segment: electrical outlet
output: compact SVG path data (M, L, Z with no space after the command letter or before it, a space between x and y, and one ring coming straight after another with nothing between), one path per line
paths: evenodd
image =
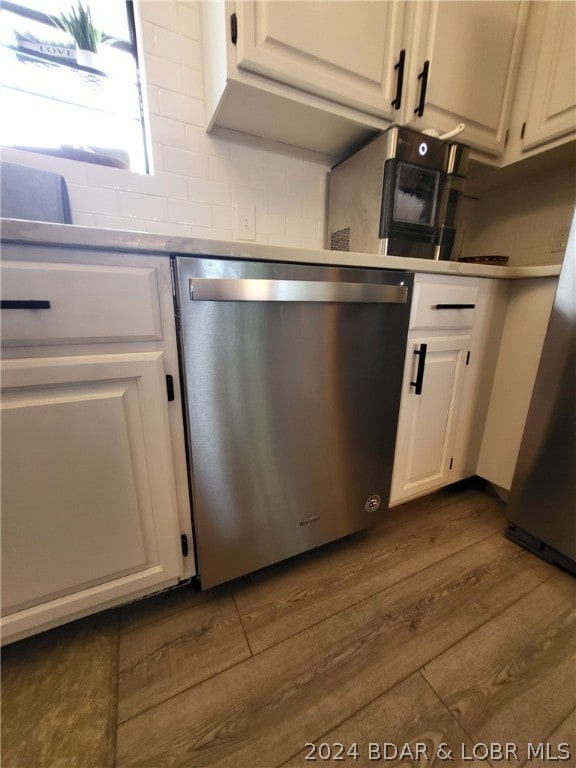
M555 234L553 243L552 252L563 252L566 250L568 237L569 233L569 229L567 228L559 228Z
M237 239L243 240L254 241L256 233L255 220L255 207L243 207L237 209L237 217L236 221L237 227Z

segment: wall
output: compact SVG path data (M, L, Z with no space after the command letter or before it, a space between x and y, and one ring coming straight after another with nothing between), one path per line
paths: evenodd
M557 264L562 262L563 253L557 246L558 231L569 229L574 211L576 199L576 168L572 163L550 169L495 187L478 191L472 180L467 186L467 193L479 196L479 200L466 200L461 219L463 224L461 256L496 255L509 255L511 265Z
M154 176L144 176L125 171L9 149L2 151L3 160L62 173L67 180L74 224L90 226L127 229L174 235L232 239L236 237L236 210L242 207L254 207L256 214L256 241L265 243L312 248L324 248L327 178L332 160L326 156L224 130L208 135L203 128L204 118L199 1L169 2L158 0L140 0L140 10L145 72L150 120Z

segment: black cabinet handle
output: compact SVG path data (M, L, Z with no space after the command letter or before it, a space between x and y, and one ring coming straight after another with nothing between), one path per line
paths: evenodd
M398 71L396 97L392 100L391 105L397 110L399 110L401 106L401 101L403 86L405 59L406 51L402 49L399 55L399 59L397 63L394 67L394 71Z
M430 62L428 60L424 62L422 72L418 76L418 80L422 81L421 82L420 97L419 103L417 107L414 112L417 116L422 117L424 113L425 102L429 71L429 66Z
M50 309L51 305L49 300L16 300L2 299L0 302L0 309L25 309L29 310Z
M415 390L414 394L421 395L422 391L423 382L427 349L427 344L422 343L419 350L414 350L414 354L419 356L416 378L416 381L411 381L410 385L415 387Z
M433 306L433 309L440 310L454 310L471 309L475 309L475 304L459 304L455 303L451 304L450 303L446 304L438 304Z

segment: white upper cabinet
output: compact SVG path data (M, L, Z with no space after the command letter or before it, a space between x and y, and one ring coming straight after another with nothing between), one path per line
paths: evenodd
M467 127L458 139L478 150L492 154L500 154L504 146L525 30L528 8L528 3L487 0L439 1L417 4L411 35L413 49L407 74L407 110L406 121L420 129L432 127L442 132L449 131L462 121ZM422 115L417 110L421 99L423 103Z
M236 7L239 34L237 44L237 67L309 92L390 120L394 118L394 105L400 73L400 52L403 46L402 26L407 4L403 2L300 2L240 2Z
M530 96L521 133L523 150L530 150L544 143L572 134L576 131L576 4L571 0L567 2L556 2L536 3L534 11L535 19L535 49L532 53L535 67Z
M336 2L317 0L247 0L235 3L201 2L208 129L219 125L343 157L349 154L358 144L395 122L420 129L434 128L443 133L463 122L467 125L460 139L488 157L499 155L503 149L523 41L529 4L524 0L463 0Z

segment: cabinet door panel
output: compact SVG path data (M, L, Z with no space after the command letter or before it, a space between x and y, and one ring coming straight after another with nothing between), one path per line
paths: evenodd
M44 612L49 621L61 611L63 615L137 591L176 582L181 563L175 505L173 484L161 352L115 355L28 359L3 362L2 423L2 613L9 618L3 629L10 631L10 618L28 616L32 625L34 611Z
M465 354L470 342L470 336L420 337L409 341L405 369L392 483L391 504L443 485L448 479L451 443L451 428L457 412L462 386ZM426 357L421 394L417 394L412 382L416 381L419 359L415 352L421 352L422 344L426 344Z
M449 130L461 122L466 123L466 129L458 139L479 149L496 154L502 151L525 28L526 4L518 1L479 0L475 2L457 0L450 2L420 3L414 29L414 40L419 52L415 55L413 64L420 73L425 60L431 61L424 116L416 119L413 114L406 115L418 129L433 127L441 131ZM412 68L408 80L411 90L408 100L408 107L415 107L418 101L420 85Z
M525 132L522 148L526 150L573 132L576 127L576 68L574 58L576 47L576 5L571 2L545 3L545 14L540 41L540 49L537 61L536 74L531 93L531 98L525 126Z
M394 113L391 103L395 96L397 73L394 69L401 49L402 24L405 11L403 2L301 2L241 2L236 5L238 21L237 67L331 99L341 104L353 106L383 117L392 117Z

